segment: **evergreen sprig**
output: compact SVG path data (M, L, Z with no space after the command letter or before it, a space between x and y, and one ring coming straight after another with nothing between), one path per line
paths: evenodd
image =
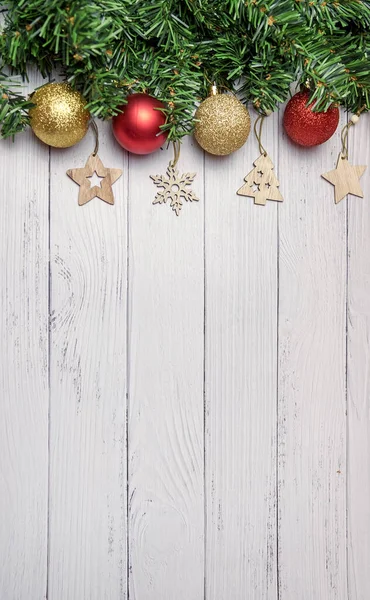
M207 89L212 81L239 93L244 102L252 102L260 111L273 110L287 98L292 83L296 81L311 88L316 110L325 110L334 102L353 112L363 107L370 110L370 2L353 0L91 0L10 0L4 3L4 21L0 44L0 120L2 137L12 136L27 126L30 100L17 91L13 74L26 77L29 66L34 64L45 77L57 68L72 85L82 92L93 115L105 119L116 115L130 92L145 91L160 98L166 104L167 128L171 140L178 139L192 131L195 104L207 94Z

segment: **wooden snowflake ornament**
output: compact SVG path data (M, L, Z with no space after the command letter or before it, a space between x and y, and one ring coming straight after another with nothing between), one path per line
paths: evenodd
M245 183L237 192L238 195L246 196L254 198L254 203L258 205L265 205L267 200L279 201L280 202L284 200L279 190L279 182L274 172L273 173L274 166L270 158L267 153L263 153L253 163L255 167L244 179Z
M196 173L187 173L180 176L178 171L172 163L170 163L167 168L167 177L162 175L151 175L150 177L158 188L163 188L162 191L158 191L152 204L160 204L167 203L168 199L170 202L170 206L177 216L179 216L184 200L190 202L199 201L199 199L191 189L187 189L194 180Z

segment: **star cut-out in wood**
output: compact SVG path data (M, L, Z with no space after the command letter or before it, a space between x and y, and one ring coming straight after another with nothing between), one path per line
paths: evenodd
M367 167L365 166L350 165L346 157L341 153L339 153L336 169L321 175L323 178L331 183L335 188L335 203L340 202L348 193L359 197L363 197L363 192L359 180L365 171Z
M105 167L97 155L91 154L86 163L85 167L67 170L67 175L80 186L78 201L80 206L85 204L96 197L112 205L114 204L114 197L112 189L112 185L117 181L122 174L122 169L110 169ZM91 187L91 182L89 178L93 177L94 171L101 179L100 186L95 185Z

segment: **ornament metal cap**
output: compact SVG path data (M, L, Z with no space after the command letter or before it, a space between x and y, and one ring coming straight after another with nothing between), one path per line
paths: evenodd
M209 91L209 96L214 96L220 93L218 88L215 82L210 86Z

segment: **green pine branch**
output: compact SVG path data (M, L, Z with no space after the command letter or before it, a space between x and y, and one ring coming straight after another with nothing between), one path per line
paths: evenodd
M105 119L117 114L130 92L143 91L156 96L165 103L169 139L176 140L192 131L195 107L213 81L239 94L243 102L252 102L260 111L273 110L288 97L291 84L295 81L312 88L311 99L316 100L315 110L325 110L334 102L353 112L363 107L370 110L370 2L354 0L173 0L42 0L10 0L3 5L6 9L0 44L0 123L2 137L14 135L28 125L29 100L14 84L13 73L26 77L30 65L34 65L45 76L58 69L71 84L82 92L93 115Z

